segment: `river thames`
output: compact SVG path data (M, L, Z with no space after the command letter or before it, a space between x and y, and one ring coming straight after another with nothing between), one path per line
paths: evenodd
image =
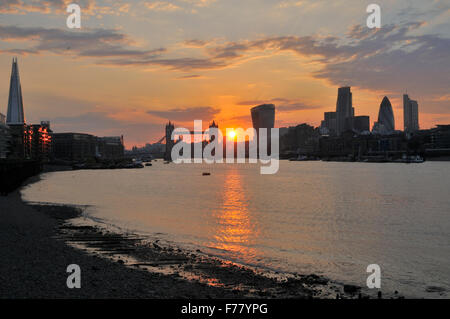
M22 189L22 196L27 201L82 205L89 205L82 217L100 224L119 228L123 231L138 233L190 249L200 249L208 254L239 263L282 272L316 273L341 282L365 286L368 275L365 270L369 264L378 264L381 268L381 289L391 291L397 290L407 297L450 297L450 171L446 162L427 162L423 164L311 162L296 162L280 161L280 171L274 175L260 175L259 165L243 164L227 164L165 165L159 160L153 166L135 170L92 170L55 172L42 175L41 180ZM202 176L202 172L210 172L211 176Z

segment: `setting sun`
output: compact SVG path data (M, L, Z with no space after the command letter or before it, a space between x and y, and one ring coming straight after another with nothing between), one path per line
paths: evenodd
M228 132L228 136L231 140L232 139L236 138L236 134L237 135L235 131L233 130Z

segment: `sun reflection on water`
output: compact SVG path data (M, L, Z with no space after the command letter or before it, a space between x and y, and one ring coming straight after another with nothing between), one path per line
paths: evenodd
M255 256L255 249L251 247L258 235L256 224L251 218L248 208L249 204L245 195L245 191L242 186L242 177L238 170L230 170L226 176L222 195L223 203L220 210L215 212L214 216L217 220L213 235L214 241L209 246L216 249L223 250L241 259L248 260Z

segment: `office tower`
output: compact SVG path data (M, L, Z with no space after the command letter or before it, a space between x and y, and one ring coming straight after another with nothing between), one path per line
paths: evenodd
M417 101L413 100L410 100L408 95L404 93L403 97L403 101L404 121L404 131L410 133L419 130L419 122L418 105Z
M336 112L324 112L324 119L321 124L321 131L326 135L335 135L336 133Z
M349 124L354 114L354 110L352 104L352 95L350 87L342 87L338 89L338 95L336 107L336 131L338 135L342 134L345 131L350 129Z
M385 96L382 101L380 105L378 120L374 125L373 130L374 133L383 134L390 134L394 133L395 129L395 123L393 111L392 106L388 98Z
M258 156L261 155L259 148L261 144L259 134L259 128L267 128L267 154L270 155L271 153L271 129L274 128L275 116L275 105L271 104L264 104L252 108L251 112L253 127L256 131L258 144L258 151L257 149Z
M8 125L22 125L25 123L25 119L23 107L22 93L17 60L17 58L13 58L10 85L8 104L7 115L7 119L6 121Z
M253 126L257 131L258 132L260 128L274 128L275 114L275 106L272 104L264 104L252 108L251 111L252 120Z

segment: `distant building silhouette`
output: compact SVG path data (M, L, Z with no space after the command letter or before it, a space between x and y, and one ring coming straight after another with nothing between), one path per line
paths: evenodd
M324 112L324 119L321 123L321 127L320 128L323 135L335 135L337 132L337 127L336 112Z
M431 135L430 143L431 142L429 146L434 150L439 150L437 151L449 155L450 153L450 125L448 124L446 125L438 125L434 128L430 130L429 131Z
M352 95L350 87L342 87L338 89L338 96L336 106L336 131L337 135L339 135L346 131L351 129L352 118L354 115L354 109L352 103Z
M257 131L258 132L260 128L274 128L275 116L275 105L271 104L264 104L252 108L251 111L252 120L253 126Z
M348 131L359 134L370 131L370 120L369 116L355 116L355 108L353 107L351 87L342 87L338 89L338 95L336 105L336 112L324 112L324 119L321 123L320 130L320 134L326 136L339 136Z
M8 107L6 119L6 124L8 127L8 157L16 159L32 159L46 161L49 159L51 148L52 135L49 122L41 122L41 124L27 125L25 121L22 92L17 58L13 58L12 65L8 103Z
M213 120L213 121L209 126L209 128L218 128L219 127L218 124L215 123L215 120Z
M353 122L352 124L353 130L357 132L358 133L369 132L370 130L370 117L368 116L356 116L354 117L353 118Z
M251 114L252 118L253 128L256 129L258 141L258 155L259 153L259 148L260 144L259 139L259 133L260 135L259 129L263 128L267 128L267 154L270 155L271 153L271 129L274 128L275 118L275 105L271 104L264 104L251 108Z
M284 158L291 158L296 157L299 155L304 155L308 156L318 152L319 141L320 135L319 129L309 125L305 123L292 127L286 128L287 132L280 137L280 151L285 155Z
M419 129L419 120L418 105L417 101L414 100L410 100L408 95L404 93L403 97L403 101L404 123L404 131L408 133L412 133L418 131Z
M105 159L114 159L123 158L124 154L124 144L123 136L117 136L97 137L97 154L100 158Z
M395 129L395 123L393 111L392 106L388 98L385 96L381 102L379 111L378 122L374 122L373 132L377 134L381 134L385 135L394 133Z
M213 119L213 122L209 125L209 129L218 129L219 127L217 123L216 125L216 123ZM213 142L215 140L215 136L210 136L209 141L209 142ZM213 156L215 153L214 151L214 153Z
M8 126L6 124L6 116L0 113L0 159L6 158L9 152L11 135L10 137L10 130Z
M97 156L97 138L91 134L77 133L54 133L53 136L53 156L57 159L65 160L70 161L83 161L93 159Z
M40 124L27 125L28 131L29 140L28 145L30 154L30 158L39 160L43 162L46 162L50 160L52 149L52 143L53 133L50 127L50 121L41 121Z

